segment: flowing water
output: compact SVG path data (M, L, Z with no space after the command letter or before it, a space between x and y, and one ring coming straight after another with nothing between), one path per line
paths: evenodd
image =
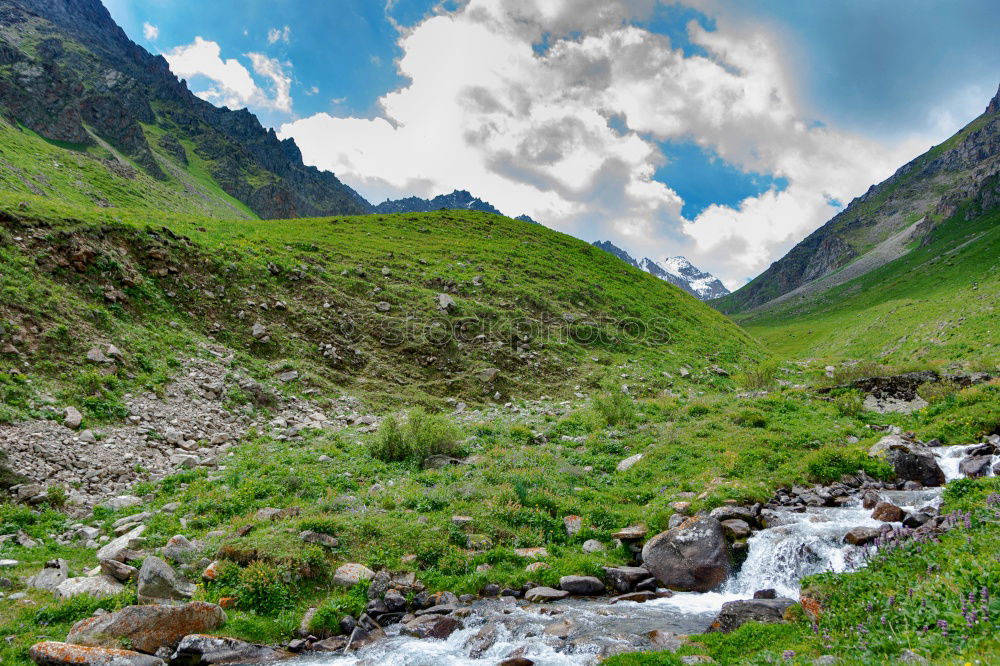
M758 531L748 541L748 555L740 570L719 591L706 593L676 593L671 597L642 603L571 599L541 606L485 599L471 604L471 615L463 620L464 627L445 640L422 640L401 635L398 626L387 627L388 638L352 654L314 654L286 662L298 666L410 666L495 664L516 652L542 666L596 664L600 655L651 648L647 634L655 629L684 635L705 632L726 601L751 598L755 590L774 588L779 596L798 599L801 578L825 571L843 572L857 569L865 563L865 549L843 544L844 535L854 527L884 525L870 517L871 511L861 507L860 498L856 503L840 508L810 508L803 513L781 512L777 520L782 524ZM882 491L884 498L903 508L911 510L941 504L941 488L932 488L916 491ZM969 445L933 449L948 481L959 477L959 465ZM470 656L475 636L487 623L495 627L496 643L474 658ZM567 619L572 627L566 639L544 634L546 626Z

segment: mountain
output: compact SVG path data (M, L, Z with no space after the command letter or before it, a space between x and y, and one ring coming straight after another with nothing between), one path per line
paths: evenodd
M872 187L824 225L809 235L755 279L735 292L712 303L724 313L739 313L772 308L789 301L800 302L876 269L907 254L913 247L923 245L935 228L960 210L966 221L997 206L1000 201L1000 97L999 90L983 114L946 141L901 167L888 179Z
M593 245L617 257L628 264L677 286L701 300L708 300L729 294L728 290L718 278L693 266L687 259L681 256L666 257L658 261L647 257L638 262L629 253L608 241L595 241Z
M429 212L440 210L471 210L503 215L500 211L490 204L472 195L467 190L455 190L451 193L446 195L439 195L429 200L416 197L411 197L395 200L387 200L374 207L373 213L392 213Z
M279 140L272 129L265 129L250 111L219 108L195 96L170 70L164 57L152 55L128 39L99 0L0 0L0 118L0 153L9 171L7 182L29 192L49 194L101 206L118 206L156 199L169 210L268 218L367 213L371 205L332 174L303 164L300 151L292 139ZM61 179L49 163L42 171L17 163L25 151L44 150L39 139L64 150L62 160L75 176Z

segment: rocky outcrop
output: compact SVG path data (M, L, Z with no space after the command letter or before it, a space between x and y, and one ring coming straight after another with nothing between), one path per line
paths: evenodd
M290 653L269 646L250 643L238 639L197 634L192 634L181 639L170 661L171 666L206 666L214 664L266 663L292 657Z
M96 647L116 647L126 643L138 651L153 654L163 646L174 650L183 637L190 634L210 632L221 627L226 623L226 614L218 605L202 602L193 602L180 606L148 605L127 607L117 612L85 618L73 625L66 639L66 643Z
M932 453L927 449L898 435L889 435L884 437L869 450L869 455L875 457L882 457L893 466L897 478L906 481L915 481L929 487L942 486L946 481L945 476Z
M139 571L137 587L139 603L160 603L167 604L178 601L184 601L191 598L196 586L180 576L163 560L154 556L149 556L144 559L142 566Z
M716 518L696 516L684 521L680 526L659 534L648 541L642 549L643 564L663 586L676 591L694 591L703 592L715 589L727 579L731 571L732 563L723 527Z
M372 212L380 214L419 212L430 212L445 209L472 210L502 215L500 211L490 204L472 195L467 190L455 190L451 193L446 195L439 195L429 200L416 197L410 197L397 200L387 200L375 206Z

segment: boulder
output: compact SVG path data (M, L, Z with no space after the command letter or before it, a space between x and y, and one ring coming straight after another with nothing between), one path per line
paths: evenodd
M530 559L543 559L549 556L547 549L543 547L529 547L525 548L520 548L514 549L514 553L519 557Z
M98 598L102 598L117 595L126 589L121 583L110 577L103 575L95 576L70 578L59 584L55 591L56 596L63 599L82 594L86 594Z
M610 586L611 587L621 593L625 593L633 591L636 585L650 577L650 571L643 567L619 566L621 567L604 567L605 574Z
M82 422L82 414L74 407L70 406L65 408L64 413L64 420L63 422L66 427L76 431L80 426Z
M436 299L438 308L444 311L449 312L455 309L456 303L454 299L449 295L445 293L437 293Z
M424 615L407 622L402 628L402 633L424 639L431 638L443 640L462 627L462 623L455 617L438 615Z
M880 528L864 527L856 527L847 532L844 538L844 542L851 545L860 546L864 546L872 543L880 536L881 532Z
M729 576L732 565L731 558L722 525L714 518L697 516L687 520L678 527L659 534L648 541L641 552L644 566L663 586L676 591L710 591L722 584Z
M226 663L259 663L279 660L292 656L287 652L264 645L253 644L238 639L198 634L184 636L179 642L170 662L172 666L203 666Z
M969 478L984 477L989 475L992 459L992 455L983 455L979 456L971 456L962 460L959 465L959 472Z
M582 544L582 552L586 554L591 554L604 551L605 547L603 543L595 539L589 539Z
M67 644L62 642L46 641L32 646L29 651L29 657L38 666L66 666L70 664L77 666L165 666L164 661L157 657L128 650L88 647Z
M643 453L639 453L634 455L620 461L616 467L616 471L623 472L629 469L637 463L643 458Z
M603 594L605 590L605 586L601 580L592 576L575 576L571 575L561 577L559 584L560 589L573 595L584 596L590 596Z
M759 522L754 510L748 507L733 505L726 505L717 507L710 512L709 516L717 520L721 523L728 520L741 520L754 527L759 526Z
M310 530L305 530L299 533L299 538L306 543L317 544L329 548L336 548L339 546L339 542L336 538L326 534Z
M126 583L134 579L138 576L138 569L116 560L101 560L100 567L102 573L115 579L122 583Z
M40 589L55 593L60 584L67 580L69 571L67 562L63 559L56 559L46 562L45 567L37 574L29 578L26 583L27 587L36 589Z
M188 538L182 535L174 535L160 551L165 559L178 563L186 563L199 558L199 551L202 546L200 543L190 541Z
M67 637L67 643L97 647L113 647L125 644L140 652L154 653L163 646L173 650L186 635L212 631L224 625L227 619L224 611L217 605L198 601L179 606L148 605L127 607L117 612L85 618L72 626Z
M176 601L183 601L191 598L195 589L195 585L183 579L163 560L153 555L145 558L138 574L138 599L140 603L170 603Z
M888 502L883 501L878 503L872 512L872 518L884 522L901 522L904 517L904 512L900 507Z
M749 538L751 531L750 526L746 521L739 519L729 519L721 521L721 525L727 537L732 540L737 540Z
M146 525L139 525L125 534L109 542L97 551L96 556L98 560L107 560L125 561L128 551L133 550L141 545L140 537L146 530Z
M535 603L541 603L559 600L563 599L569 596L569 592L542 586L533 588L524 593L524 597L527 601Z
M347 644L347 649L358 650L375 643L385 638L385 633L378 625L373 625L366 628L361 626L354 627Z
M776 599L764 599L742 600L724 603L716 619L711 626L709 631L728 633L738 628L747 622L774 623L783 622L785 611L796 602L787 598L778 598Z
M906 481L917 481L926 486L931 487L942 486L945 482L945 476L932 453L927 449L907 440L899 435L887 435L869 449L870 456L883 458L892 465L898 479Z
M344 587L352 587L362 581L366 581L371 579L375 576L375 572L363 565L358 563L348 563L339 567L336 571L334 577L334 583Z

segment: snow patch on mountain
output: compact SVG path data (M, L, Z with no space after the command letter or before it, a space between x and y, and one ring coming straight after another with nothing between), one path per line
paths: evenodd
M629 253L608 241L596 241L593 245L646 272L683 289L701 300L708 300L720 297L730 293L720 280L713 275L699 269L682 256L665 257L657 261L647 257L638 262Z

